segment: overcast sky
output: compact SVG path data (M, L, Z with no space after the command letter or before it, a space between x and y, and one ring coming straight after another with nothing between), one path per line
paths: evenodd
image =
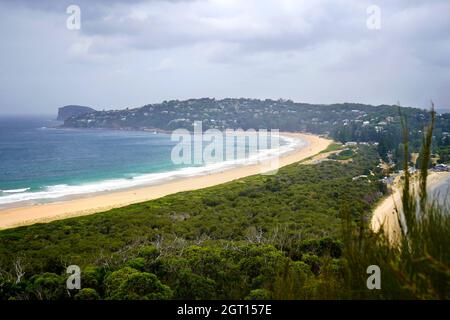
M174 99L213 97L285 98L300 102L320 103L357 102L376 104L393 104L398 101L405 106L427 107L431 98L438 106L450 108L450 1L382 0L367 1L361 0L274 0L122 1L92 0L50 1L21 0L17 1L0 1L0 114L55 113L58 107L69 104L87 105L99 109L119 109ZM69 16L65 11L71 3L81 8L81 30L69 30L65 24ZM374 3L381 9L381 30L367 28L367 8Z

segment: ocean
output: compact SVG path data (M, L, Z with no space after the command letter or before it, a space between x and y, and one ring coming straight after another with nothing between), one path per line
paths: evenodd
M251 158L268 156L268 150L260 150L257 154L247 155L247 159L199 165L174 164L171 158L171 152L177 142L171 141L171 134L137 131L73 129L56 128L60 123L45 117L0 117L0 208L15 206L27 203L46 203L71 197L154 184L176 178L204 174L221 170L228 166L242 165ZM306 143L297 139L291 139L282 137L278 153L290 151Z

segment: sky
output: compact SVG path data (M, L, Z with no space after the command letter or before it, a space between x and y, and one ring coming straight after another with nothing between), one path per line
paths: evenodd
M425 108L433 101L439 107L450 108L450 1L386 0L183 0L116 0L0 1L0 114L55 114L58 107L71 104L87 105L99 110L135 107L166 100L211 97L217 98L234 97L285 99L310 103L330 103L353 102L376 104L397 104ZM77 5L80 10L79 28L72 28L73 12L67 12L68 5Z

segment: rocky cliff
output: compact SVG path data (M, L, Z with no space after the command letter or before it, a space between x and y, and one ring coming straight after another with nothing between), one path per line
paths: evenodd
M64 121L69 118L73 116L79 116L87 114L93 112L97 111L89 107L76 105L68 105L58 109L58 115L57 120L60 121Z

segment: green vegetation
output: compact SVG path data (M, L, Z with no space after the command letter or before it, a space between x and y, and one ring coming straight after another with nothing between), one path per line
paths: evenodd
M333 154L328 157L329 159L338 160L346 160L350 159L354 156L355 152L351 149L346 149L336 154Z
M344 146L340 143L337 143L333 142L325 149L320 152L320 154L325 153L337 151L342 149L343 147Z
M283 168L275 176L254 176L211 188L176 194L152 201L93 215L1 231L0 236L0 299L137 299L199 299L222 298L230 299L283 298L323 298L337 293L329 287L340 285L338 280L327 281L332 274L340 274L342 267L341 253L343 245L339 230L341 224L340 213L342 206L348 205L355 220L370 214L372 206L382 195L382 187L376 176L364 180L352 181L353 176L365 174L379 163L375 148L363 146L351 163L345 164L329 161L314 165L291 165ZM73 263L82 267L82 290L68 295L64 285L66 267Z
M318 134L327 134L335 140L342 142L378 142L378 151L383 159L396 164L401 169L402 157L402 132L399 109L408 121L409 127L408 137L411 152L419 151L422 141L422 128L429 122L430 117L427 111L415 108L406 108L393 105L384 105L374 106L362 104L350 103L323 105L296 103L290 100L281 100L235 99L229 98L220 100L205 98L182 101L174 100L132 109L108 111L99 111L76 117L71 117L65 121L64 126L80 128L116 128L135 130L172 130L180 128L192 130L194 121L202 121L203 130L214 128L222 130L229 129L278 129L282 131L303 131ZM443 162L448 161L450 141L450 114L436 115L433 145L434 152L438 153Z
M438 161L439 163L450 164L450 142L446 140L446 144L439 147L438 146L437 153L438 153L440 157ZM449 140L450 140L450 138L446 139Z

